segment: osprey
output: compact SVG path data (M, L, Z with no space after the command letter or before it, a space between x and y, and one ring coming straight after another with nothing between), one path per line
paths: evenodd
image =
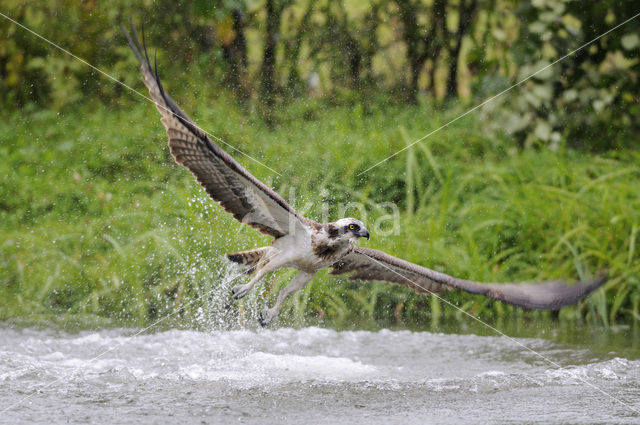
M361 237L369 238L370 234L364 223L354 218L343 218L333 223L318 223L301 215L278 194L256 178L211 140L176 104L164 90L156 71L152 69L145 46L141 47L136 30L132 23L133 39L123 26L130 47L140 63L144 82L162 117L161 121L166 129L170 151L177 162L188 169L211 197L238 220L274 238L270 246L228 254L228 259L245 267L246 274L254 274L249 283L231 288L234 300L246 296L257 282L268 273L283 268L293 268L299 271L285 288L279 292L275 305L261 312L260 324L266 327L278 314L279 308L288 296L304 287L320 269L330 268L333 275L349 274L349 278L364 281L385 281L407 286L420 293L441 293L446 289L459 289L525 308L555 310L579 300L602 285L607 279L603 276L590 281L569 285L562 281L516 284L483 283L460 279L405 261L378 250L365 248L355 244Z

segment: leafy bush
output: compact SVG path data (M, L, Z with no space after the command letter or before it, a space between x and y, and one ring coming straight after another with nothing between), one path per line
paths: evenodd
M634 20L601 38L594 43L539 73L505 96L487 105L484 113L490 115L488 121L493 129L514 136L525 146L543 144L557 150L564 141L574 147L601 150L615 148L633 143L640 124L636 117L640 115L640 106L638 102L640 37L640 22ZM567 0L535 0L522 6L517 13L523 25L512 50L513 59L518 65L518 72L514 80L519 81L550 64L558 58L603 34L612 27L637 13L636 3L631 1L578 2Z

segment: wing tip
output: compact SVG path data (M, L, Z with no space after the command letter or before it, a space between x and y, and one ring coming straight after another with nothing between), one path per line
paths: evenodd
M131 34L127 29L123 23L119 23L121 28L131 49L143 68L150 78L155 81L161 100L164 104L162 107L167 110L170 114L174 116L184 125L200 137L205 137L204 132L202 132L170 98L167 94L160 79L158 68L157 55L154 53L154 64L152 67L146 43L146 38L144 28L144 21L141 25L142 45L140 42L140 37L137 32L133 17L130 17Z
M583 283L586 290L583 296L585 296L599 288L605 284L609 279L609 270L603 270L598 273L594 278Z
M575 304L588 296L604 285L608 280L608 271L601 271L596 276L591 279L577 282L571 285L563 281L553 281L548 283L553 284L559 284L567 288L569 292L565 292L562 296L550 303L538 303L534 302L529 305L520 305L517 303L513 303L507 300L500 300L524 308L540 310L557 310Z
M145 64L146 49L146 45L144 49L140 44L139 37L135 25L134 21L132 16L129 17L129 23L131 28L131 32L130 34L125 25L121 21L120 27L124 34L131 49L141 65L149 66L148 59ZM142 23L143 29L143 40L144 38L144 26Z

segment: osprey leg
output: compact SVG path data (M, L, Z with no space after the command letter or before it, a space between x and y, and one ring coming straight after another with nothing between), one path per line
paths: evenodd
M246 284L234 286L231 290L234 299L236 300L242 298L248 294L253 287L268 271L266 268L261 268L263 269L258 270L251 280Z
M307 273L300 270L286 287L279 292L275 305L271 308L265 309L261 312L259 320L260 323L263 327L268 325L278 315L280 306L287 297L293 293L301 289L314 277L315 273Z
M250 274L255 272L253 278L246 284L234 286L231 290L234 299L239 299L247 295L250 290L254 287L257 282L269 272L279 268L279 264L270 260L278 258L279 252L273 250L269 247L265 247L254 250L231 254L227 254L230 260L249 267L245 272Z

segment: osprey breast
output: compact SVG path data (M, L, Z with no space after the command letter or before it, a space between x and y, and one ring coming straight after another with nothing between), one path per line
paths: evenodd
M324 262L333 262L337 261L349 252L350 245L349 241L338 239L333 239L325 236L324 234L312 235L312 250L315 255Z

